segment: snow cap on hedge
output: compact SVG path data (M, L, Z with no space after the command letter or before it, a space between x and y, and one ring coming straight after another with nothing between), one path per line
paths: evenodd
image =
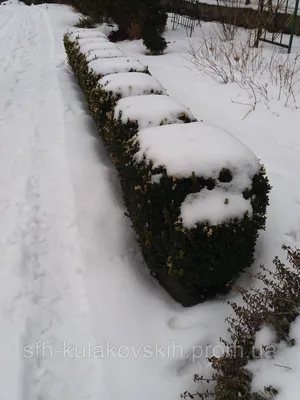
M187 120L195 121L195 118L187 108L180 104L170 97L166 95L143 95L145 96L131 97L127 97L119 100L117 103L114 114L114 118L117 120L121 112L121 121L125 124L128 120L137 121L140 130L152 126L157 126L167 124L181 123Z
M88 65L89 69L98 74L102 76L118 73L128 72L132 71L137 72L142 72L146 71L147 67L136 60L132 58L124 57L117 57L119 58L101 59L91 61Z
M86 55L93 51L100 50L105 50L107 49L112 50L119 50L118 46L115 44L108 41L100 41L94 40L87 43L81 44L79 44L81 53L82 53Z
M94 29L76 28L78 29L73 29L70 34L70 40L74 41L78 39L89 38L103 38L108 39L106 35L98 30Z
M76 41L80 46L86 44L93 42L95 42L110 43L108 39L101 37L94 37L92 38L82 38L76 39Z
M130 73L120 73L108 75L100 79L99 83L106 92L110 92L114 94L119 95L122 97L137 96L145 95L153 93L158 94L165 94L165 90L159 82L151 76L144 73L132 72Z
M140 149L136 156L137 160L142 160L144 153L148 160L154 161L154 167L164 166L169 176L176 175L180 177L190 177L192 172L207 179L211 178L217 179L222 169L226 168L230 170L236 183L239 187L244 189L251 184L251 180L255 174L259 172L260 166L258 159L249 148L228 132L219 128L200 122L180 125L168 125L144 129L139 132L136 139L139 143Z
M244 214L252 215L251 199L244 199L243 191L252 187L252 179L260 170L260 165L258 160L251 150L226 131L200 122L190 123L191 124L169 125L145 129L138 132L136 140L139 144L139 150L135 156L137 161L141 162L143 158L154 163L152 168L164 167L168 175L180 178L189 178L194 174L198 177L215 180L216 184L213 190L203 189L198 193L187 194L181 206L181 215L183 226L190 228L194 227L197 222L208 222L213 225L228 221L235 218L243 218ZM232 176L229 182L219 181L221 170L229 170Z
M124 54L117 46L115 48L107 49L101 49L90 51L87 55L86 53L86 58L87 62L90 62L94 60L101 59L106 59L119 57L123 57L125 56L125 52Z

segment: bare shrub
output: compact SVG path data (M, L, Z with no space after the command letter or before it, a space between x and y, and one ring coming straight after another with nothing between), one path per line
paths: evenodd
M257 103L262 101L268 106L270 99L283 100L286 106L293 106L297 107L296 96L300 88L300 54L296 54L295 56L282 54L276 47L272 52L265 55L262 46L255 48L250 45L251 35L249 35L246 42L238 42L234 41L226 42L220 40L218 36L212 34L206 35L204 34L197 46L191 44L187 51L195 67L203 74L222 84L235 83L242 89L246 91L251 102L249 111L253 111L256 107Z
M225 84L232 82L242 83L248 80L254 80L257 75L262 73L264 67L265 69L262 46L257 49L251 47L246 43L227 42L225 43L219 40L217 36L211 34L207 35L203 34L203 38L199 43L197 47L191 45L187 50L195 67L202 73L210 77L217 82Z
M281 59L275 58L271 58L269 65L269 73L271 84L279 88L278 95L278 100L280 100L282 96L285 96L285 105L287 106L291 98L293 99L294 103L296 103L295 93L299 93L299 88L297 87L300 81L300 55L299 53L294 56L289 56L285 58L281 57Z
M225 41L230 41L234 39L239 28L238 19L240 16L243 5L243 0L217 0L218 9L222 21L217 22L216 26L215 31L220 40Z
M259 79L251 80L250 79L244 82L239 84L240 87L246 90L249 96L254 100L253 92L255 92L257 98L264 100L266 105L267 105L271 98L284 101L285 107L293 107L298 108L297 101L297 95L300 89L300 54L292 55L284 55L274 50L269 57L264 58L264 73Z
M262 326L272 326L276 333L276 342L285 341L289 347L296 343L289 335L291 323L300 315L300 250L286 246L282 246L287 254L288 266L280 261L278 257L274 258L275 272L274 272L261 265L261 271L254 277L264 284L262 289L253 288L249 291L239 287L234 288L240 294L244 302L243 307L234 302L229 302L235 315L226 319L229 325L228 331L231 337L231 344L221 339L227 348L227 352L220 357L213 357L208 360L215 372L210 378L195 375L194 380L204 383L215 382L215 388L202 392L192 393L184 392L181 397L185 399L197 396L202 399L211 398L218 400L263 400L272 399L278 394L278 390L270 386L264 388L258 393L251 393L251 387L252 375L246 367L249 361L256 357L255 348L255 336Z
M287 0L257 0L254 5L256 10L254 13L249 13L247 8L244 7L251 2L247 0L245 5L245 0L217 0L219 15L219 21L216 23L215 32L221 41L232 41L235 37L242 22L242 26L246 26L251 29L251 43L253 47L259 47L259 40L264 34L269 27L275 28L276 22L276 16L278 12L285 11ZM282 33L280 32L273 32L273 38L276 38Z

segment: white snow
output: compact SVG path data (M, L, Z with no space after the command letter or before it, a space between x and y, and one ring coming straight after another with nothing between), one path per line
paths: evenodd
M115 109L114 116L117 120L121 112L121 121L125 123L129 120L137 121L140 129L147 128L151 126L156 126L164 124L172 124L184 122L179 117L185 116L192 120L196 120L187 108L180 104L170 97L165 95L145 95L147 96L131 97L127 97L118 101Z
M0 166L0 308L1 398L19 400L31 399L74 400L108 398L106 387L103 381L103 365L99 360L88 358L81 359L64 354L64 342L69 345L96 342L93 320L84 282L85 264L77 222L78 217L71 174L66 152L65 110L57 74L57 57L53 33L48 14L43 7L20 7L16 4L7 10L9 17L8 24L0 27L0 88ZM63 20L56 14L57 25ZM55 33L63 39L58 29Z
M244 199L242 193L237 193L227 192L219 188L215 188L212 190L204 189L197 193L188 194L181 206L181 211L182 225L189 229L196 227L196 223L203 223L207 222L211 225L220 225L218 224L229 222L233 219L242 219L246 212L250 217L252 214L252 207L249 199L247 200Z
M169 176L176 175L180 177L190 177L193 172L200 177L217 179L223 167L228 169L232 172L234 184L237 188L244 189L251 186L251 178L259 171L260 165L255 155L242 143L232 135L220 128L200 122L193 122L195 123L168 125L144 129L139 132L136 139L139 143L140 149L136 156L137 160L142 160L144 153L147 160L152 160L154 164L153 167L164 166Z
M255 338L255 342L254 346L256 349L260 349L264 347L264 346L268 346L276 342L276 333L275 329L271 326L265 325L256 333Z
M270 342L266 344L266 339L270 340L272 337L272 328L270 328L270 332L265 332L266 337L260 342L265 342L264 345L269 347L260 349L260 356L256 359L248 363L247 368L253 373L252 390L254 391L258 391L265 386L271 386L279 391L279 393L275 400L286 400L293 399L299 391L300 350L299 334L300 332L299 316L291 325L290 337L296 339L296 345L289 347L286 343L282 342L280 344L274 345L275 342Z
M247 368L253 373L252 390L257 391L266 386L272 386L280 392L276 399L283 400L288 400L294 398L295 394L298 393L299 387L300 353L300 319L299 317L290 325L290 338L295 339L296 343L294 346L290 347L284 342L275 345L276 341L276 334L275 329L271 326L264 326L256 335L255 348L259 350L259 357L255 360L248 363Z
M193 373L210 377L212 372L204 357L213 355L220 338L228 339L227 325L223 320L233 312L227 305L217 299L186 309L175 303L149 275L128 220L124 216L124 209L117 175L101 142L67 63L62 38L66 30L75 31L73 26L79 16L68 6L53 4L28 7L13 0L11 5L1 6L0 21L0 324L1 383L0 398L4 400L79 400L86 399L175 400L185 389L194 392L205 389L193 382ZM265 165L272 185L266 231L261 233L257 246L255 263L249 272L256 273L261 262L271 269L274 255L284 256L279 248L284 243L300 248L300 162L299 109L287 106L275 96L265 100L258 99L255 110L245 118L253 99L236 84L220 85L199 73L188 59L184 50L190 43L197 43L205 32L211 32L216 26L210 23L202 23L201 29L197 27L192 38L187 37L184 29L170 30L165 33L169 46L164 56L146 56L142 41L122 42L117 56L134 58L149 66L151 74L160 81L172 98L188 107L198 119L221 130L230 132L253 151ZM253 364L253 389L261 390L269 384L281 390L277 400L297 399L299 391L300 359L300 324L299 317L291 327L291 335L298 341L294 347L278 346L275 359L256 360ZM32 346L39 340L53 348L54 356L24 358L24 345ZM88 353L88 345L117 346L114 352L97 359ZM80 354L86 349L86 356L72 358L59 353L66 341L66 345L77 346ZM248 289L257 282L245 273L238 282ZM78 30L80 38L102 33L97 30ZM300 40L295 37L292 58L300 49ZM232 293L227 298L241 302L238 294ZM264 55L269 56L271 47L264 44ZM150 347L155 353L147 357L144 351ZM127 348L130 352L127 358L121 355ZM298 104L300 94L295 93ZM99 52L107 58L107 52Z
M106 92L110 92L121 95L121 97L137 96L151 94L151 93L160 94L165 94L165 90L157 80L148 74L135 72L125 73L110 74L100 79L99 83L103 88Z
M106 35L100 31L96 29L95 29L74 28L70 30L70 39L74 41L78 39L82 39L99 38L97 37L102 38L108 39Z
M133 58L123 57L118 57L120 58L100 59L91 61L88 65L90 69L94 71L94 72L103 76L116 73L134 71L138 72L142 72L146 70L146 66L141 63Z
M87 62L90 62L94 60L100 59L120 57L124 57L125 55L117 46L116 48L108 49L97 50L91 51L87 54L86 53L86 58Z
M0 352L1 380L0 397L6 400L52 400L113 399L130 396L131 400L172 399L190 384L190 374L185 376L182 364L193 343L199 339L199 327L191 334L185 335L178 327L182 322L176 320L182 310L151 277L143 261L128 219L124 217L124 208L117 175L86 111L82 96L67 62L62 40L63 35L79 18L69 7L55 4L28 7L16 4L3 9L4 16L0 21L0 262ZM223 318L214 320L206 306L201 311L203 340L209 332L207 325L217 333ZM22 349L37 344L41 346L39 357L26 358L30 353L30 348ZM102 358L93 353L94 345L105 350ZM223 316L219 303L213 316ZM42 346L48 346L43 358Z
M102 43L107 43L110 41L106 38L102 37L93 37L91 38L80 38L75 40L80 46L86 44L93 42Z
M112 50L118 50L118 46L115 44L108 41L98 41L94 40L84 44L80 44L80 52L86 55L93 51L102 50L107 50L105 49Z
M159 174L153 174L151 177L151 182L154 183L159 184L161 179L163 175L161 173Z

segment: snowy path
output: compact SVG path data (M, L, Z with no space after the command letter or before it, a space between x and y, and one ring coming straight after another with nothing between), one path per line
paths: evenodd
M175 400L183 391L200 389L193 382L193 372L209 377L205 356L192 360L193 345L205 350L219 344L219 336L226 338L228 307L217 300L186 309L175 303L150 276L137 247L129 221L125 217L118 179L106 151L100 141L65 56L62 36L79 18L69 7L55 4L28 7L21 3L0 8L0 400L154 400ZM262 262L269 266L283 242L299 246L300 235L299 138L297 132L299 113L282 110L282 115L265 115L258 111L242 122L243 111L229 101L230 86L215 92L214 85L186 68L181 47L188 44L185 34L176 42L176 32L168 31L170 54L160 57L143 56L142 42L123 42L122 48L148 64L153 75L160 80L174 98L188 106L197 117L225 127L248 145L265 163L273 186L267 224L267 231L261 234L257 249L257 259L252 271ZM104 349L103 355L87 354L90 349ZM110 356L104 353L109 349L114 349Z
M73 190L67 161L62 101L56 75L53 38L48 17L42 9L19 6L5 9L0 29L0 157L1 161L0 176L0 277L1 331L0 350L2 367L5 379L1 380L1 399L11 400L24 399L106 399L105 385L101 382L102 370L101 360L73 358L60 352L68 345L86 345L89 341L95 343L94 329L86 296L83 278L84 267L79 243ZM38 340L53 348L46 348L47 357L30 357L38 351L27 346L33 346Z
M86 112L84 103L71 71L67 64L62 39L63 34L78 18L68 7L56 5L27 7L22 4L0 7L0 370L0 400L100 400L128 398L132 400L170 400L178 397L184 389L191 386L194 364L185 359L185 354L191 354L192 344L218 342L224 311L218 303L203 307L200 312L201 323L194 315L189 333L178 316L185 311L169 297L153 279L144 265L128 220L125 215L116 173L103 146L96 137L95 126ZM179 347L179 354L173 355L172 343Z

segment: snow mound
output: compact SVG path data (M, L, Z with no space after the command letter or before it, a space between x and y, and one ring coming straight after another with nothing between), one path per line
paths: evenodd
M165 94L165 90L158 81L148 74L135 72L128 73L122 73L112 74L104 77L99 80L99 83L103 88L106 92L111 92L114 94L118 94L122 97L139 96L153 93L158 94Z
M95 29L90 29L78 28L72 30L70 35L70 39L74 41L77 39L88 38L94 38L98 37L100 38L104 38L108 39L106 35L103 33Z
M87 43L95 42L110 43L108 39L107 38L99 37L91 37L93 38L88 38L76 39L77 43L80 45L89 44Z
M120 57L116 58L104 59L98 60L94 60L89 63L89 68L94 71L94 72L103 76L111 74L118 73L134 71L141 72L145 71L146 67L138 61L131 58L125 57Z
M124 124L128 120L137 121L140 129L148 128L148 127L168 124L181 123L186 119L195 120L195 119L191 112L185 107L178 103L170 97L165 95L145 95L147 96L131 97L124 98L118 101L115 110L114 116L117 120L121 111L121 119Z
M233 186L240 191L251 186L252 177L260 171L260 165L258 159L250 149L229 133L219 128L199 122L195 123L168 125L155 127L142 130L139 132L136 139L139 143L140 149L136 155L138 161L142 160L145 153L146 159L154 161L154 167L164 166L169 176L176 175L179 177L190 177L192 172L207 179L209 178L218 179L220 173L223 168L229 169L233 177L232 181L228 183L219 182L220 187L226 188Z
M109 58L124 57L125 55L117 46L116 48L108 49L102 49L92 51L86 55L86 58L87 62L90 62L94 60L101 59Z
M255 342L254 347L255 349L259 349L261 350L264 346L268 346L272 344L272 343L276 343L276 331L273 326L264 325L260 330L256 332L255 337Z
M181 211L182 225L187 228L190 229L196 226L196 223L203 223L207 222L211 225L218 225L229 221L232 219L237 218L242 219L246 211L250 217L253 212L250 199L246 200L243 197L242 193L232 193L224 191L222 188L216 188L212 190L204 189L197 193L192 193L187 196L181 206Z
M98 41L94 40L96 41L91 41L91 42L80 45L80 51L84 54L86 55L93 51L100 50L113 49L111 50L119 49L117 45L108 41Z

